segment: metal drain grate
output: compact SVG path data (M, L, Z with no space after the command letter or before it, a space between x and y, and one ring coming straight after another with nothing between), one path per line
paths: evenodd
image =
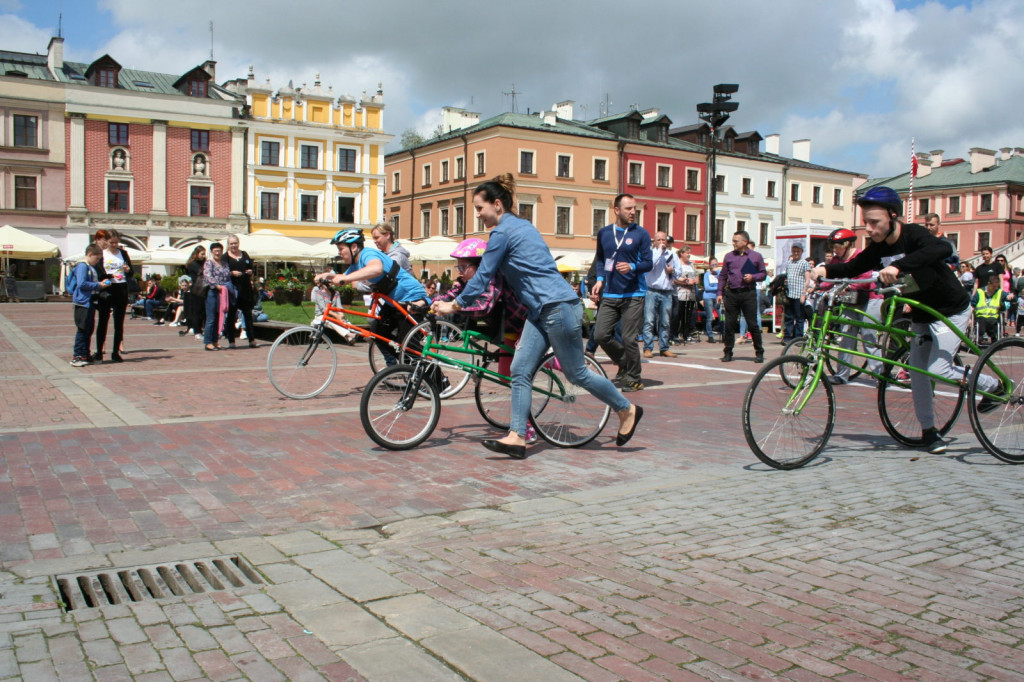
M234 555L181 562L55 576L54 581L67 611L211 592L264 584L264 580L242 557Z

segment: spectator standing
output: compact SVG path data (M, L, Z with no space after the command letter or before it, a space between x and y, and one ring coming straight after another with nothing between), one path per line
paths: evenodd
M223 258L223 245L217 241L210 245L209 253L211 257L205 261L203 268L203 277L207 288L205 303L206 315L203 339L206 351L220 350L219 340L224 319L230 295L228 287L231 286L231 275L229 267Z
M786 290L785 323L783 340L784 344L803 336L805 316L804 305L806 301L807 274L813 266L803 258L803 245L798 242L794 242L791 247L791 256L786 265Z
M660 356L665 357L677 357L670 349L670 327L672 303L674 296L673 281L680 264L674 253L667 245L667 233L659 231L654 234L652 245L652 269L645 274L647 286L644 302L644 324L643 329L644 347L643 356L647 358L653 357L654 335L658 335Z
M683 344L690 343L695 331L695 325L697 294L697 272L690 259L692 250L690 246L685 245L678 251L679 267L676 273L676 294L678 301L678 312L679 324L677 332Z
M240 249L240 238L236 235L230 235L227 241L228 246L224 256L224 261L228 266L231 273L231 282L235 289L236 298L229 307L225 324L225 329L231 349L235 346L236 323L237 315L241 312L246 337L250 348L257 348L253 326L253 309L255 301L255 294L252 281L253 269L253 262L248 253Z
M970 264L964 260L960 265L959 279L963 287L969 294L973 292L975 276Z
M97 307L96 342L96 352L92 359L96 362L102 362L104 346L111 316L113 317L114 334L111 361L117 363L123 362L120 352L124 334L124 320L128 303L128 281L134 274L130 258L125 250L120 247L120 235L115 229L97 230L95 241L103 249L102 262L96 266L102 273L102 279L109 279L111 283L104 296L100 296Z
M70 276L71 286L67 288L73 297L74 315L76 330L74 343L73 358L70 364L75 367L90 365L89 347L94 327L96 307L95 295L110 286L110 279L99 280L96 267L101 263L103 251L97 244L91 244L86 248L84 261L75 265Z
M410 261L410 254L408 250L396 240L393 227L387 223L382 222L376 224L371 232L371 236L377 249L387 255L393 260L399 264L400 268L412 276L413 274Z
M197 340L203 338L202 333L205 327L206 284L203 278L203 273L207 252L205 246L197 245L193 250L186 264L186 271L192 282L188 295L185 300L185 313L187 329L178 334L183 335L187 333L194 334Z
M741 312L746 321L747 327L751 335L755 351L755 363L764 362L764 350L759 313L757 309L757 284L765 280L767 275L764 261L762 255L751 248L749 234L745 231L737 231L732 238L733 250L724 257L721 273L719 279L718 300L724 304L725 315L723 337L724 345L722 362L732 362L736 334L739 330L739 316Z
M981 249L982 263L977 266L974 271L974 280L972 294L976 292L979 288L985 289L991 276L996 275L1002 277L1004 273L1002 266L993 260L993 252L990 246L986 246Z
M597 280L591 293L592 301L602 300L596 318L596 335L598 343L619 369L616 379L621 382L623 392L632 392L644 389L641 379L641 357L637 339L642 327L646 282L644 275L651 270L651 238L645 229L635 223L636 201L632 195L620 194L613 201L613 211L616 217L615 223L605 226L598 232L595 259L597 266ZM615 338L615 326L622 321L621 342Z
M929 213L924 216L925 222L925 226L931 234L949 243L952 249L952 255L944 260L955 272L959 267L960 261L956 244L951 240L945 236L941 230L941 220L937 213Z
M717 259L712 257L709 261L708 268L703 275L703 291L702 298L704 311L705 331L708 343L715 343L713 324L714 320L714 315L717 305L719 286L719 263Z

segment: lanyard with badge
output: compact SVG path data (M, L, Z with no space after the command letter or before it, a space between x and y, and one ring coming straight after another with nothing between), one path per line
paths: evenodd
M613 228L613 238L615 242L616 248L611 257L605 259L605 273L611 273L614 268L615 258L622 245L626 238L628 227L623 229L623 233L621 239L616 236L615 233L619 228L617 226Z

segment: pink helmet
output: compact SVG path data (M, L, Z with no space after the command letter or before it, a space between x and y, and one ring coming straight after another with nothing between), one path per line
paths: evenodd
M478 238L468 238L458 244L454 250L450 255L454 258L478 258L482 257L487 247L487 242Z

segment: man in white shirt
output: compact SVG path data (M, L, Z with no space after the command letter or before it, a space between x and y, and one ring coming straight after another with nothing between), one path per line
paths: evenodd
M661 357L677 357L670 349L670 332L669 327L672 302L675 293L673 284L679 265L678 259L672 250L667 247L667 234L662 231L657 231L652 241L652 255L653 267L645 276L647 283L644 306L644 325L643 330L644 346L643 357L648 358L653 357L654 334L657 329Z

